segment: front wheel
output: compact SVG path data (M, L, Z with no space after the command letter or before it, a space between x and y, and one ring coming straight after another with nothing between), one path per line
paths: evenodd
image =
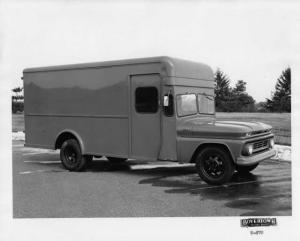
M234 172L234 166L230 156L226 151L220 148L214 147L207 147L201 151L198 155L196 159L196 168L199 175L203 180L209 184L216 185L222 185L230 180Z
M65 141L64 141L61 147L60 152L60 156L62 164L67 170L74 171L80 171L84 169L86 165L87 162L91 159L90 156L83 156L81 153L81 149L79 143L74 139L69 139Z
M236 170L241 173L246 173L250 172L255 169L258 165L259 163L256 164L248 166L242 166L238 165L236 166Z

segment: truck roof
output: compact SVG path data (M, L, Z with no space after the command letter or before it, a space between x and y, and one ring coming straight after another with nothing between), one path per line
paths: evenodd
M22 73L46 72L53 71L72 70L76 69L97 68L111 67L116 66L133 65L142 64L157 63L161 63L165 72L167 76L186 77L200 79L212 80L212 69L207 65L201 63L180 59L170 57L166 56L161 56L159 57L137 58L133 59L129 59L110 61L99 62L87 63L76 64L53 66L44 67L28 68L24 69Z

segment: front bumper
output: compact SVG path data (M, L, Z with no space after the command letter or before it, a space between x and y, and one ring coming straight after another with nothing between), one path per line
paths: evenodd
M255 164L266 159L268 159L276 155L276 150L274 149L270 149L270 150L257 154L250 156L241 156L237 158L236 163L237 164L242 166L246 166Z

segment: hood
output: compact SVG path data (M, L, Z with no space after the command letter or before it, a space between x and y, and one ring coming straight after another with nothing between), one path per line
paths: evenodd
M177 133L179 136L194 137L206 137L223 138L244 137L248 137L256 135L269 133L272 128L271 126L260 122L253 122L231 121L225 121L207 120L200 118L190 119L184 120L178 124Z

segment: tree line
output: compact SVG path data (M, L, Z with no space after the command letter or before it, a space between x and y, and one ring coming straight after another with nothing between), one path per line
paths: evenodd
M24 111L24 97L22 91L23 93L23 87L17 87L12 89L13 94L12 95L12 111L13 113L22 112Z
M242 80L238 80L234 88L230 87L230 79L224 72L219 69L215 72L215 81L216 85L215 90L215 95L216 111L223 112L291 112L291 71L290 66L284 70L277 80L275 87L275 91L271 92L271 98L269 99L267 98L265 102L256 103L253 97L249 95L246 91L246 82Z
M230 79L224 72L219 69L218 68L214 75L215 81L215 97L216 111L219 112L291 112L291 71L290 66L284 70L277 80L275 87L275 91L271 92L271 98L269 99L267 98L265 102L256 103L253 97L249 95L246 91L246 82L242 80L238 80L234 88L230 87ZM23 112L24 108L23 95L23 87L17 87L11 90L13 91L12 99L12 112L15 113L19 112Z

